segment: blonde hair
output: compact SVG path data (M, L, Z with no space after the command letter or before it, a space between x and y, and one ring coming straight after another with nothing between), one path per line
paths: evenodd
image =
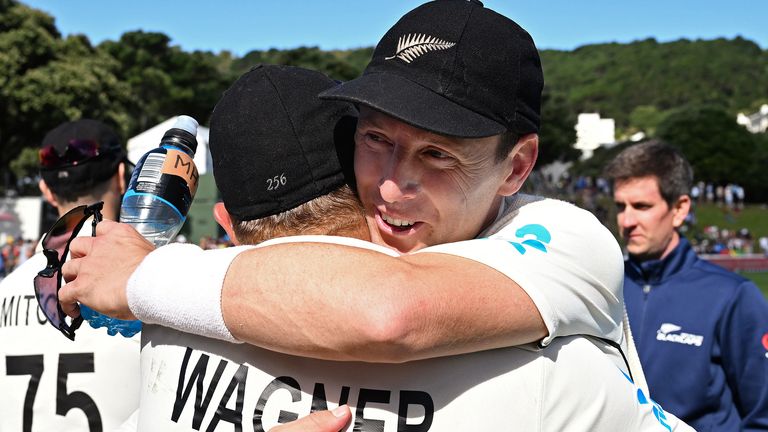
M256 244L272 238L296 235L333 235L360 238L368 241L370 237L365 220L364 208L355 194L347 184L327 194L316 198L290 210L274 215L258 219L243 221L232 218L233 230L238 240L243 244Z

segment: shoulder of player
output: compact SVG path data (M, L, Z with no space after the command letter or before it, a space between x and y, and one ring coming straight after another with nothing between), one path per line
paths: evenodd
M621 257L621 250L614 236L592 213L573 204L560 200L527 195L507 199L504 214L488 229L480 237L517 237L524 236L528 231L545 229L552 237L553 241L572 240L572 247L576 247L580 244L586 247L597 244L604 244L615 249L617 256Z
M592 213L569 202L557 199L531 195L519 194L513 201L505 213L513 211L520 215L533 215L547 217L556 217L560 220L562 217L577 218L581 222L600 223Z
M392 256L398 256L399 253L386 247L367 241L355 238L326 235L297 235L275 238L261 243L256 247L262 247L292 243L305 243L328 244L354 247L364 249L375 251Z

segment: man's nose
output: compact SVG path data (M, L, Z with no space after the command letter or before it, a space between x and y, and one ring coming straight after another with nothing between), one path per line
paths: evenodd
M390 159L386 170L379 183L380 195L385 202L392 203L412 199L416 196L420 188L419 174L417 169L412 162L394 153Z
M623 211L619 212L618 216L618 220L620 227L625 228L631 227L637 224L637 219L635 214L633 210L626 207Z

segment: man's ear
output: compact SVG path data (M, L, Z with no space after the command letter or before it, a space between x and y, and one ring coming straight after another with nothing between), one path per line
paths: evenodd
M214 204L213 213L214 217L217 222L225 231L234 245L236 246L241 245L237 238L234 232L232 224L232 220L230 216L223 203L224 202L218 202Z
M59 208L59 204L55 196L43 179L40 179L38 185L44 199L55 208Z
M672 208L674 213L673 218L673 226L678 229L684 222L690 211L691 205L691 199L689 195L681 195L674 204Z
M539 140L537 134L529 134L520 138L515 146L508 156L506 161L501 163L509 164L509 173L499 190L498 195L509 196L519 191L532 171L538 156L538 150Z

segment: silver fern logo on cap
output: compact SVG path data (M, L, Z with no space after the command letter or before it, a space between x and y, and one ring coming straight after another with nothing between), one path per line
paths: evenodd
M389 60L395 58L399 58L408 64L420 56L428 52L438 50L444 50L452 47L457 44L453 42L448 42L433 36L429 36L425 34L408 34L399 38L398 43L397 50L394 56L386 57L385 60Z

